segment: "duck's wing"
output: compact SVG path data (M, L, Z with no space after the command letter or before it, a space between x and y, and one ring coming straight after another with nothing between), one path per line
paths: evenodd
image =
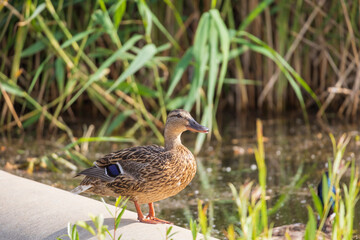
M83 175L94 178L109 182L115 180L118 176L122 176L127 175L133 178L138 179L143 172L144 171L150 171L151 169L160 167L169 157L167 153L164 148L156 145L152 145L148 146L142 146L125 149L106 155L102 158L95 161L94 166L83 171L77 175Z

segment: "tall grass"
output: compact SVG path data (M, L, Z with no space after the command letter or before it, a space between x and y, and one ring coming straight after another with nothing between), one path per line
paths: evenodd
M358 71L358 24L356 20L358 3L345 1L327 3L308 0L291 2L266 0L261 2L243 0L237 3L227 0L222 1L192 2L153 1L100 0L93 2L80 0L74 1L29 1L0 2L0 42L1 46L0 82L1 96L0 131L13 134L15 129L23 130L36 128L38 136L44 135L44 126L49 128L48 134L61 130L65 132L72 143L76 145L76 139L69 122L80 121L82 116L105 120L95 135L99 137L110 136L117 130L125 136L146 135L149 128L161 144L164 140L162 134L167 111L177 108L194 109L202 124L209 126L215 138L221 139L215 114L231 110L262 108L281 112L298 106L307 120L307 108L315 106L320 117L331 106L341 115L355 117L357 113L359 84ZM199 152L206 135L199 135L195 147L195 152Z

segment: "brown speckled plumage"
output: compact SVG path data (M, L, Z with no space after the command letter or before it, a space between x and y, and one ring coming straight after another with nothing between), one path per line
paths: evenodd
M109 154L98 160L94 163L99 167L102 167L119 162L125 173L118 176L113 181L107 182L95 177L86 177L81 183L81 185L92 185L92 187L86 191L99 195L119 197L119 195L129 197L131 200L136 201L140 204L158 201L177 194L189 184L195 175L196 171L196 163L193 155L185 146L179 146L174 149L167 151L162 147L156 145L146 146L134 147Z
M72 191L76 193L85 192L106 196L112 196L116 197L121 196L128 197L136 204L141 204L148 203L150 208L150 212L153 211L152 207L152 203L169 197L175 195L187 186L196 174L196 162L194 156L186 147L182 145L180 137L182 132L188 130L196 132L208 132L208 129L202 126L195 121L187 111L183 110L175 110L169 113L165 128L165 148L157 145L141 146L121 150L107 155L95 162L94 166L79 173L86 176L78 187ZM117 164L120 174L114 177L109 176L106 171L106 167ZM150 222L141 218L142 213L138 211L139 221ZM156 219L154 216L147 216L151 219ZM160 223L168 222L157 219Z

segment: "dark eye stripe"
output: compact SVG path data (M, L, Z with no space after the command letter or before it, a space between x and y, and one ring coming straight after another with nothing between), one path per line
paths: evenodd
M184 118L179 114L175 114L177 115L172 115L168 118L176 117L177 118Z

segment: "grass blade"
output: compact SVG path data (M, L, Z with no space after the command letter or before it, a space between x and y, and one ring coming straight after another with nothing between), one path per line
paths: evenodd
M109 93L115 89L118 85L128 77L136 72L142 67L149 61L150 61L155 54L156 52L156 48L154 44L149 44L142 48L142 49L131 63L128 68L124 71L114 83L107 91L107 93Z
M108 141L117 142L134 142L135 140L130 138L118 137L90 137L86 138L80 138L74 142L73 142L69 144L62 149L67 150L81 143L88 142L110 142Z
M64 111L65 110L72 105L79 96L93 83L103 77L105 70L123 54L128 50L138 41L143 37L139 35L135 35L124 44L122 48L119 49L102 64L94 74L90 76L89 80L86 83L76 94L64 107Z
M166 94L166 98L169 98L173 92L175 88L178 84L186 69L189 65L193 57L193 48L191 47L188 49L187 49L185 53L176 66L174 70L174 73L172 78L170 81L170 85Z
M75 42L79 41L86 37L92 33L95 32L95 29L89 29L89 30L82 32L79 33L75 35L70 39L67 40L63 43L62 43L60 47L64 49L65 48L71 45Z

